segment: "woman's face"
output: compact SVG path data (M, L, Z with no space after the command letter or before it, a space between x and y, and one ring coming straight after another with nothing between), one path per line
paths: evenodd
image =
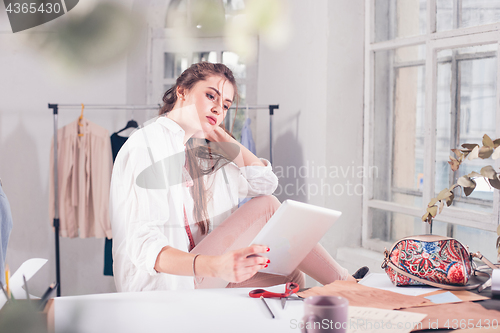
M204 133L208 133L212 131L221 124L225 117L229 108L232 104L234 96L234 89L232 84L225 79L218 76L211 76L205 80L197 82L190 91L185 94L185 100L187 105L192 104L196 107L197 112L200 123L201 129Z

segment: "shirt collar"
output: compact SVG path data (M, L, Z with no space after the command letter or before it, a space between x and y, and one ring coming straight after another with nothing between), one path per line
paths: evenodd
M176 134L179 132L183 133L181 134L185 136L185 132L180 125L171 119L165 116L160 116L157 120L159 123L171 131Z
M185 134L185 132L181 126L173 120L164 116L160 116L156 121L173 133L179 140L179 141L183 148L185 145L183 142Z

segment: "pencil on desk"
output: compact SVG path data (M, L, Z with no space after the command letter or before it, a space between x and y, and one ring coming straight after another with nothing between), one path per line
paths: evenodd
M46 303L47 303L52 292L57 288L58 284L59 283L52 283L48 288L43 295L40 300L39 307L40 310L43 310L45 307Z
M0 283L0 286L2 290L5 295L7 302L9 299L8 295L7 293L3 285L3 284Z
M10 292L9 283L9 277L10 275L9 268L8 264L6 264L5 271L6 288L7 298L9 299Z
M266 307L269 311L272 317L272 318L276 318L275 317L273 313L269 307L263 296L261 294L260 298L264 303Z
M23 275L23 281L26 293L27 299L27 300L31 300L30 299L28 288L26 279L24 273Z

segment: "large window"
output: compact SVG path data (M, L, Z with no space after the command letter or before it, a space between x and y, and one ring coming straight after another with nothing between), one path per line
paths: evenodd
M476 179L479 187L467 198L456 190L453 206L445 208L430 226L421 221L427 203L443 189L455 184L459 177L488 164L499 166L495 161L479 159L463 163L457 172L453 172L447 163L452 150L464 143L481 143L483 134L487 134L494 139L500 137L499 95L497 81L499 74L498 53L500 42L500 1L436 0L366 0L366 24L371 30L367 30L365 54L365 169L371 171L364 184L367 190L364 199L363 224L363 246L378 251L402 237L430 232L458 238L473 248L496 258L495 241L499 218L499 193L491 189L483 179Z
M164 92L174 85L178 76L192 64L204 61L215 63L223 63L231 69L237 82L239 99L233 105L225 118L225 127L232 132L236 139L240 140L242 127L249 114L244 105L256 103L256 91L257 73L255 60L249 63L243 61L237 53L228 50L222 31L216 31L205 28L204 15L194 15L204 8L202 2L192 2L184 0L171 0L168 7L164 28L151 31L151 61L149 69L148 95L149 103L161 103ZM213 2L210 8L211 21L217 21L222 14L222 20L243 14L245 5L243 0L222 0ZM251 43L257 44L257 38L247 41ZM238 112L234 110L238 105Z

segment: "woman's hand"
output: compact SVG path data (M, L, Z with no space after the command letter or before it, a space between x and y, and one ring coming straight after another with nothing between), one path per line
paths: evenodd
M265 257L258 253L265 253L269 250L266 246L258 245L253 245L242 249L231 251L219 256L213 258L214 262L215 275L227 281L236 283L244 281L250 278L257 273L257 271L266 267L270 261Z
M235 141L222 127L218 126L212 131L207 133L205 133L205 138L212 142L231 142Z

